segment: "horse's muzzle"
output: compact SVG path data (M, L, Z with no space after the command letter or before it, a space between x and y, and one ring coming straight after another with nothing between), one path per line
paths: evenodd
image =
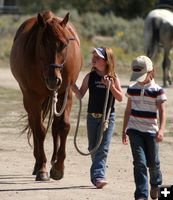
M47 78L45 79L46 85L49 90L56 90L61 86L62 80L63 79L55 77L53 78Z

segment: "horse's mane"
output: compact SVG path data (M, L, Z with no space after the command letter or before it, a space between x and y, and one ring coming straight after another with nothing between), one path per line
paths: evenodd
M58 36L61 41L64 41L65 36L71 37L70 36L75 38L77 41L79 45L80 43L80 41L74 26L69 22L67 23L66 27L62 27L61 24L61 20L62 22L63 18L58 17L54 15L51 11L46 11L42 13L42 16L45 22L46 23L50 26L52 30L55 35L59 35ZM66 33L68 35L65 35L65 31Z
M66 32L68 35L68 40L70 37L74 37L76 40L79 46L80 46L80 40L78 36L74 26L69 22L68 22L65 28ZM54 32L60 36L60 40L64 41L63 40L63 38L61 38L61 34L63 31L62 32L62 27L60 25L61 20L62 22L62 18L58 17L56 17L52 19L52 23L55 25L53 27L55 28L52 30L56 31Z
M18 36L18 35L22 33L27 34L27 39L25 40L24 47L25 50L28 51L28 55L30 56L29 60L34 60L35 56L35 53L36 45L38 45L38 41L41 45L41 40L43 37L51 39L55 41L55 38L51 37L48 37L47 33L48 35L51 31L52 36L53 35L65 44L67 44L69 38L75 38L78 44L79 45L80 45L80 41L75 29L73 25L72 25L69 21L65 27L61 26L61 22L63 19L54 15L51 11L46 11L41 14L44 24L39 23L38 17L31 18L23 23L16 33L14 41Z

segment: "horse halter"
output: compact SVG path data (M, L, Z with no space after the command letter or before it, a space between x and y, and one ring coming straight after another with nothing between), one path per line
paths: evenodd
M66 44L64 48L66 48L66 54L65 54L63 62L60 64L52 63L51 62L50 67L55 69L58 68L62 69L63 68L67 58L67 49L70 41L75 40L77 39L74 37L73 37L68 39L68 43Z
M53 106L52 104L54 113L57 117L61 116L65 109L65 108L67 101L69 91L70 87L70 84L69 84L66 89L63 103L61 108L59 112L57 112L57 108L58 96L58 90L55 90L53 94ZM60 64L55 64L57 63L50 64L50 67L53 67L54 69L58 68L62 69L63 68L66 61L67 55L67 50L69 42L69 41L74 40L76 40L76 38L69 38L68 41L67 45L63 48L66 48L66 52L63 62Z
M59 64L55 63L51 63L47 65L45 65L45 71L43 72L47 72L43 74L45 80L47 81L48 80L49 82L49 79L46 75L49 70L52 70L59 69L59 70L61 74L61 71L63 68L66 62L67 58L67 51L69 43L71 40L76 40L76 38L74 37L70 38L72 37L68 38L68 40L67 44L64 45L61 51L57 51L57 53L61 53L65 48L65 51L62 56L63 58L63 59L62 63ZM55 90L57 90L56 88Z

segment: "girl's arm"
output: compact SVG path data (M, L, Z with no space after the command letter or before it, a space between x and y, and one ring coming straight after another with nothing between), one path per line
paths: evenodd
M159 121L160 123L158 132L156 136L156 141L159 142L163 141L164 132L166 125L166 113L165 102L166 101L157 103L157 107L159 112Z
M78 88L76 84L72 86L72 89L78 99L82 99L86 92L88 88L88 84L89 78L90 73L88 73L84 78L81 86L80 89Z
M120 82L118 78L116 77L114 81L113 79L110 89L111 91L116 100L118 100L120 103L123 99L123 94Z
M122 133L122 140L123 144L128 144L127 133L126 135L126 130L129 118L130 118L131 106L131 100L129 97L127 103L126 108L124 114L123 130Z
M120 82L118 78L119 77L114 78L110 78L110 77L106 75L106 76L103 77L102 82L104 84L108 87L109 82L107 81L111 81L110 89L112 93L112 94L115 98L117 100L120 102L121 102L123 98L123 94Z

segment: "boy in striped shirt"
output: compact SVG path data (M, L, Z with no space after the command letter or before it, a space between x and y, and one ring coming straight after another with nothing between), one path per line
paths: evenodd
M159 151L159 144L157 144L163 140L163 135L166 123L165 102L167 99L165 94L163 88L156 84L154 80L154 70L152 62L147 56L140 56L132 61L132 73L130 81L136 81L128 87L126 95L128 98L127 104L124 115L124 122L123 127L122 140L123 144L128 144L128 136L130 143L133 157L134 173L134 177L136 188L134 195L136 200L147 200L149 195L148 188L148 183L147 168L149 168L150 180L149 182L151 186L150 195L152 199L158 199L158 185L162 185L162 175L160 170ZM157 112L159 116L159 124L158 126L157 119Z

